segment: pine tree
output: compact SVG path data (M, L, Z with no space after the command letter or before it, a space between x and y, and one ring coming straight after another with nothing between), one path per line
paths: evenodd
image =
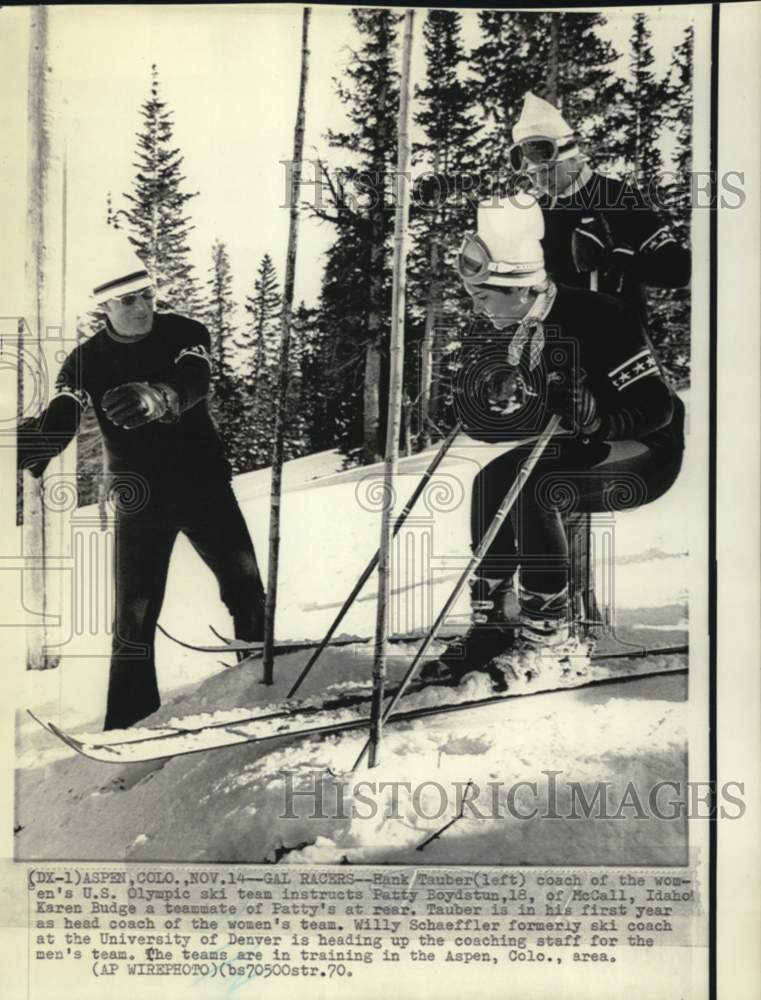
M245 307L251 318L251 326L246 338L246 344L248 356L245 366L245 370L250 380L250 393L253 404L259 396L258 387L259 379L266 376L271 366L282 306L275 267L269 254L263 254L254 284L254 295L247 298Z
M182 190L186 179L182 173L183 157L179 149L173 145L173 117L160 95L158 68L153 64L150 96L141 107L142 125L137 135L136 172L132 192L123 194L130 207L116 213L117 224L127 229L130 242L155 278L159 289L158 307L190 314L198 310L201 300L192 262L188 239L193 228L185 206L197 193Z
M235 329L234 318L236 308L232 292L232 273L226 245L217 239L212 248L212 259L207 286L207 306L201 315L211 335L212 377L210 407L225 446L226 453L235 474L246 470L246 442L244 420L245 406L240 383L233 366Z
M204 317L212 338L211 351L215 365L220 369L231 366L232 362L233 339L235 334L234 316L236 307L233 299L232 284L232 274L229 257L225 244L216 239L211 250L212 264L209 270L209 279L207 285L207 305L204 311Z
M337 237L327 254L319 303L319 325L328 338L325 354L326 371L333 379L326 407L326 416L333 440L347 458L347 465L361 460L363 439L363 410L365 355L369 348L367 335L370 261L369 245L361 218L349 213L338 212L336 218Z
M591 162L596 166L604 165L610 158L609 142L611 134L610 111L622 98L624 84L612 68L619 55L610 41L601 35L600 30L606 23L606 18L600 13L568 12L543 14L535 21L529 45L532 58L545 67L538 93L559 108L573 129L580 134Z
M348 131L327 133L331 146L350 152L354 162L341 179L332 177L326 169L323 174L331 192L332 212L313 206L312 213L336 225L336 241L329 252L321 298L322 323L330 328L336 343L336 365L341 375L333 417L338 443L350 460L376 461L382 453L384 418L383 377L386 363L390 304L390 266L389 245L393 222L389 189L395 165L398 76L394 64L399 16L388 9L355 8L350 15L362 41L344 72L346 82L336 81L338 97L345 106L350 127Z
M671 170L666 173L664 183L658 185L659 204L667 215L676 237L683 246L690 247L692 146L693 126L693 29L691 25L685 30L683 41L674 49L670 68L663 85L661 109L662 118L674 141ZM681 387L689 384L690 362L691 297L689 288L668 290L651 289L649 293L652 333L662 362L676 384Z
M471 61L486 124L482 150L492 171L504 170L507 151L511 143L511 130L520 113L524 94L530 90L558 107L574 130L582 135L595 163L600 164L610 159L605 146L610 133L609 110L621 97L621 83L612 67L619 56L612 44L601 36L599 30L607 22L602 14L581 12L545 13L510 11L485 11L478 14L482 41L473 51Z
M621 153L629 171L633 173L640 184L646 187L657 182L663 166L660 148L664 119L662 104L665 94L663 82L656 79L652 46L652 36L647 15L639 13L634 15L630 47L630 81L626 88L627 120L625 133L621 148Z
M418 351L407 350L408 392L412 403L405 408L405 429L410 435L409 410L417 401L419 414L417 430L420 446L425 447L431 443L431 432L438 419L438 382L442 333L460 325L462 318L468 311L468 298L460 282L452 279L457 248L472 216L472 207L465 198L434 198L430 203L412 206L410 226L414 240L408 261L408 306L411 328L423 331ZM416 95L420 108L414 119L426 140L413 147L414 160L435 174L454 177L471 174L479 167L474 140L481 127L474 119L474 90L462 80L462 69L468 59L462 40L461 14L447 10L431 10L427 14L423 29L427 70L424 85L417 88Z
M692 141L692 36L689 30L683 42L674 51L670 68L664 79L656 75L651 23L646 14L634 14L629 46L629 74L623 88L623 97L610 119L616 136L615 153L618 169L637 182L666 223L674 226L677 239L689 247L691 145ZM665 371L677 385L685 385L689 378L690 296L689 289L664 289L652 287L647 289L647 312L649 333ZM675 147L673 158L674 175L670 169L663 174L670 136Z
M693 67L694 29L691 25L685 29L683 40L674 50L669 71L664 83L662 113L663 119L673 135L675 144L673 159L673 170L668 181L660 187L663 202L672 213L675 231L681 242L689 246L691 210L691 187L694 96L693 91Z
M291 342L289 354L289 365L290 371L286 413L285 455L288 460L320 450L320 444L312 448L313 439L319 434L319 424L323 412L321 408L323 373L309 364L319 353L319 334L315 327L316 310L310 309L302 301L293 312Z
M511 143L510 129L519 116L524 93L539 88L542 70L530 53L528 43L530 33L539 15L519 11L491 10L477 13L482 42L471 53L470 66L475 76L472 86L477 94L485 126L485 132L481 144L482 166L489 171L504 171L506 150Z
M246 424L248 429L247 453L252 468L268 465L271 459L273 426L271 400L275 387L280 323L282 304L275 267L269 254L263 254L254 283L254 294L246 299L245 308L251 319L244 338L238 341L245 391Z
M76 464L78 504L82 506L99 503L101 522L104 526L107 511L106 502L108 488L107 477L107 460L104 442L93 406L87 408L81 415L77 436ZM78 342L86 341L103 327L103 315L95 308L78 317L76 325L76 337ZM110 228L119 229L119 221L114 211L111 193L109 190L106 200L106 225Z
M332 339L320 321L320 309L307 307L303 301L294 313L295 353L299 371L294 375L292 383L294 393L292 426L299 425L299 433L304 441L302 454L309 454L332 448L335 444L335 434L331 412L336 382L331 365L332 349Z

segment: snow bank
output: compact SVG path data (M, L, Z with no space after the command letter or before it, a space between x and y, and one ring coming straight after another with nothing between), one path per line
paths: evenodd
M103 765L74 756L23 714L18 725L17 857L103 860L398 863L587 864L672 864L685 862L686 836L684 821L639 820L630 808L619 819L543 819L550 796L546 772L561 771L558 781L576 782L590 797L594 782L607 783L612 802L619 802L630 780L645 797L656 780L685 781L684 677L662 676L611 687L541 695L387 728L380 767L353 777L348 772L363 743L363 732L291 743L279 740L127 767ZM277 638L320 637L378 543L378 512L371 501L378 468L338 472L338 456L327 452L286 466ZM612 558L597 563L598 595L607 606L620 642L683 643L690 564L688 519L697 471L686 467L673 489L656 503L616 518ZM467 551L469 487L488 450L458 441L400 543L391 626L400 633L429 623L462 568ZM260 666L185 650L159 637L156 656L164 706L149 721L153 727L177 717L272 708L284 696L309 652L279 657L275 688L259 684ZM109 638L101 633L58 671L26 673L25 704L67 728L99 729L105 699ZM162 622L183 638L209 643L208 623L230 633L214 580L182 538L173 555ZM328 652L301 691L306 699L368 681L371 649L358 646ZM266 574L267 470L240 478L234 483ZM376 586L370 581L340 629L348 635L373 634ZM486 788L496 781L499 817L480 818L462 801L464 789ZM326 779L325 798L342 793L345 808L322 817L311 815L316 776ZM397 506L411 493L430 456L402 460ZM477 674L461 687L468 698L488 696L488 681ZM373 808L363 803L358 779L374 781ZM392 684L410 660L401 653L388 664ZM509 802L526 812L535 804L538 816L521 820L505 811ZM294 799L291 814L284 808L287 789L310 793ZM537 782L536 795L526 786L507 796L516 781ZM455 822L422 850L417 850L454 818ZM466 596L454 611L465 618Z
M594 782L607 782L612 811L616 810L628 782L634 782L644 802L655 779L685 780L684 678L668 675L599 689L589 688L509 700L495 706L399 724L386 728L380 768L350 773L367 734L363 730L326 738L243 746L141 765L101 765L74 755L24 771L19 775L17 857L24 858L58 857L155 861L316 863L321 862L442 864L447 863L583 863L590 858L590 841L601 863L668 864L682 861L685 844L683 823L637 819L630 808L617 819L542 819L550 798L547 772L557 772L559 815L568 813L568 782L576 782L591 801ZM263 703L272 694L245 665L206 682L198 690L161 709L151 721L155 725L214 704L219 710ZM328 670L338 676L352 665L351 653L332 650ZM457 697L481 697L485 679L477 675L467 679ZM282 666L278 689L286 686L302 662L295 654ZM467 787L475 812L466 802L462 817L420 851L419 847L458 814ZM532 819L520 819L510 813L529 812L533 806L540 812ZM537 783L536 794L526 787L510 791L520 781ZM396 676L406 663L392 663Z

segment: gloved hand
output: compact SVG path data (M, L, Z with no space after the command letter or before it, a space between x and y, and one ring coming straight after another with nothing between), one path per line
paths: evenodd
M162 384L151 384L140 382L129 382L109 390L103 395L102 404L106 416L115 424L129 430L137 428L151 422L173 420L179 415L176 393L169 387Z
M561 426L570 431L582 434L591 434L599 429L601 422L595 397L580 377L569 377L568 373L550 372L547 385L547 406L550 412L562 416Z
M583 215L580 223L573 231L571 243L572 256L576 270L580 273L586 273L605 270L610 266L612 253L614 245L609 226L603 215Z

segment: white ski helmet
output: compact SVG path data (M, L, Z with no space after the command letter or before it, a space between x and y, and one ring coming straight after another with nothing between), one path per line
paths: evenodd
M465 235L458 258L458 269L461 277L470 284L504 287L526 287L543 283L547 278L541 241L544 234L544 221L541 209L534 198L524 192L498 201L483 202L478 206L477 232Z
M547 101L528 91L524 97L524 102L520 117L513 127L512 132L513 142L517 145L524 143L528 140L541 138L551 140L555 149L554 162L562 161L579 155L579 149L574 131L564 119L559 110Z

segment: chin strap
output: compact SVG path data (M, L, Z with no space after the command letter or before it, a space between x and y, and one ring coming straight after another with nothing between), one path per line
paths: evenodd
M557 292L555 284L550 281L545 291L539 293L527 314L521 321L516 332L509 342L507 360L511 366L517 367L527 345L529 350L529 357L528 368L531 372L539 363L545 343L543 322L553 306Z

